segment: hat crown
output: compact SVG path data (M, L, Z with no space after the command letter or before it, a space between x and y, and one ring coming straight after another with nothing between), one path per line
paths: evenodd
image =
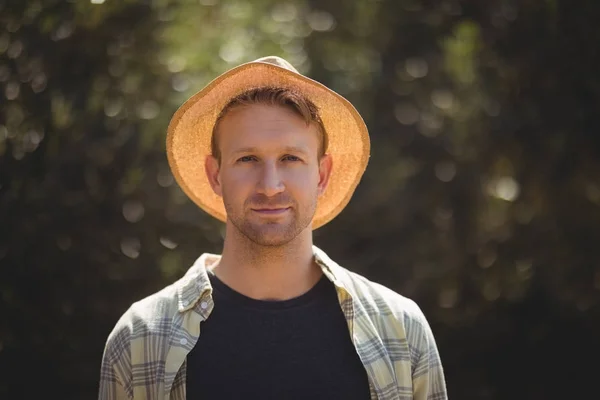
M293 65L284 59L280 57L276 56L266 56L255 60L254 62L258 62L271 64L288 70L297 73L299 73L297 69L293 67Z

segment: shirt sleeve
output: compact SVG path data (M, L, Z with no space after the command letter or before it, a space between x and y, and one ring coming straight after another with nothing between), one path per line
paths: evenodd
M421 339L415 345L416 354L415 361L413 365L413 396L414 400L447 400L448 398L444 373L437 345L432 331L428 323L422 314L420 320L414 324L414 328L419 331L417 337Z
M115 327L115 330L108 337L103 354L100 371L100 376L98 400L130 400L132 397L126 388L131 386L125 384L124 378L131 369L131 360L129 348L129 335L126 330Z

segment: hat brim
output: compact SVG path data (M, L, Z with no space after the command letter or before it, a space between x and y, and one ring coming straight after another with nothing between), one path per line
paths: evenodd
M225 222L227 217L222 198L214 193L206 176L204 168L205 157L211 154L211 135L217 116L225 105L234 97L250 89L268 86L273 87L288 88L303 94L317 106L328 136L328 153L332 155L333 166L328 186L318 200L311 228L316 229L329 222L343 210L350 200L366 168L370 152L370 142L367 128L361 116L351 103L340 95L318 82L300 74L269 63L252 61L234 68L222 74L211 82L203 89L188 99L174 114L168 127L166 147L168 161L175 179L183 191L195 204L214 217Z

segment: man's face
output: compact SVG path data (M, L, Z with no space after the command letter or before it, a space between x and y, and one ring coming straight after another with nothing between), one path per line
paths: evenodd
M326 187L331 167L331 160L329 155L318 158L319 141L318 128L313 124L307 126L304 120L292 111L282 107L256 104L232 109L220 122L218 136L221 159L221 165L210 155L206 162L206 171L215 192L223 198L228 220L239 231L254 243L266 246L280 246L289 242L310 226L316 207L318 197Z

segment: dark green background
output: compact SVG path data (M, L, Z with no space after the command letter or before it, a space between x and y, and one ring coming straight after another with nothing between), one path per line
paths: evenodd
M600 2L593 0L568 1L548 0L369 0L337 1L147 0L44 1L0 0L0 399L38 398L95 399L104 340L123 311L133 302L178 279L202 252L220 252L223 227L188 201L171 177L164 152L166 126L179 104L226 68L272 53L287 58L301 70L347 97L363 115L371 132L372 154L368 168L350 204L338 218L315 232L315 243L341 264L418 301L436 333L451 399L565 399L596 398L600 350L600 149L599 129L600 55Z

